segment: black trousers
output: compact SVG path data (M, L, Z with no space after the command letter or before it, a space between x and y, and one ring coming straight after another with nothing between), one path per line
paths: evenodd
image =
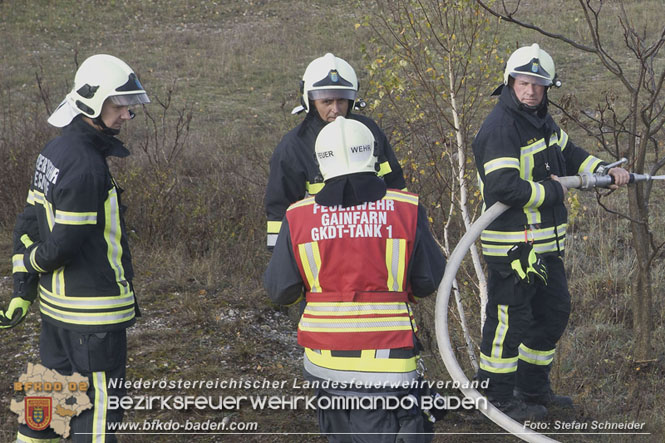
M82 333L64 329L42 321L40 340L40 355L42 364L49 369L53 369L64 375L70 375L75 372L87 377L89 382L87 394L94 407L72 418L70 424L70 437L74 443L104 442L117 442L115 435L107 430L107 423L122 422L123 409L111 410L107 409L109 396L125 396L125 390L108 386L108 379L113 378L125 378L127 351L126 330L101 333ZM43 431L34 431L26 425L19 425L18 441L27 440L48 440L61 437L49 428Z
M504 401L512 398L515 387L527 393L536 394L546 393L550 388L549 374L557 343L563 334L568 322L571 304L563 262L561 257L545 257L548 273L548 284L544 285L538 278L531 285L519 280L508 266L490 265L488 285L489 293L486 309L486 320L483 327L481 347L481 368L478 375L481 380L490 379L486 394L493 401Z
M389 410L377 409L337 409L330 408L317 410L320 430L321 434L326 436L329 443L428 443L432 441L433 426L426 422L420 409L415 410L393 409ZM316 396L334 398L335 396L320 389Z

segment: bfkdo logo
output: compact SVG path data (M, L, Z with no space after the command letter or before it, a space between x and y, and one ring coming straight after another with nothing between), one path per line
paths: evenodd
M46 429L51 422L52 414L52 397L30 397L26 396L24 399L25 415L26 424L31 430L40 431Z

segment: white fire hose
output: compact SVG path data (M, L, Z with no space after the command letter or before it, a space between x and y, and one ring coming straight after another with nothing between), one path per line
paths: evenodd
M528 442L552 442L556 441L525 426L515 421L506 415L488 401L479 400L485 396L474 389L456 359L450 339L448 324L448 308L451 291L456 274L466 253L482 232L491 222L508 209L507 205L497 202L480 216L469 228L448 259L444 275L437 292L435 315L435 324L437 341L441 357L452 379L460 385L460 389L465 396L473 401L473 405L479 405L479 409L484 415L510 433ZM568 188L590 189L594 187L606 187L612 184L613 179L610 175L585 173L575 176L559 177L560 182ZM631 174L630 183L638 181L648 181L656 179L665 179L665 176L651 176L647 174ZM626 160L623 159L615 163L604 167L604 172Z

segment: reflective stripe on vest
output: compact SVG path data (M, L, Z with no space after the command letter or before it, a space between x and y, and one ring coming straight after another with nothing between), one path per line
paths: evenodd
M378 383L383 383L399 385L418 379L416 356L409 358L387 358L377 357L376 350L363 350L360 357L340 357L332 356L329 350L316 351L305 347L304 364L304 369L309 373L321 379L342 382L351 382L364 385L374 386Z
M321 265L321 258L317 242L307 243L298 245L300 257L310 290L309 292L321 292L321 290L318 278L319 272Z

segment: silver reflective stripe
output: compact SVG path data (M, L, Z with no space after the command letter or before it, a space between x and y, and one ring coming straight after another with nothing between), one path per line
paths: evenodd
M335 370L319 366L310 361L305 352L304 357L304 369L310 374L321 379L342 382L352 382L356 384L370 384L374 385L379 383L398 384L408 383L418 378L418 374L415 370L407 372L365 372L346 370Z
M391 199L395 200L406 201L414 204L418 204L418 196L407 194L400 193L393 191L388 190L384 199Z
M316 303L308 303L304 311L317 312L342 312L346 313L372 311L381 311L398 310L401 312L408 312L405 303L401 302L396 303L374 304L352 304L348 303L336 305L321 306Z
M375 353L375 358L380 359L386 359L390 357L390 349L377 349Z
M13 270L12 271L13 273L20 272L27 272L27 268L25 266L22 254L15 254L12 258L12 266Z
M559 240L559 246L557 249L557 243L554 241L547 243L541 244L537 243L533 245L535 252L540 253L563 251L565 250L565 239L561 238ZM510 250L511 245L489 245L482 243L482 250L484 255L496 256L500 256L507 255L509 248Z
M92 377L95 397L94 402L92 434L92 443L104 443L106 440L105 436L106 432L107 399L106 380L105 372L93 372Z
M502 369L517 369L518 364L517 360L509 362L502 363L496 362L491 361L481 354L480 359L482 364L488 367L499 370Z
M121 260L123 252L121 241L122 231L121 233L120 214L116 188L114 186L109 192L108 198L105 202L105 222L104 235L108 250L107 256L110 265L115 275L117 284L122 294L126 294L130 293L129 285L124 285L120 283L126 280Z
M525 149L523 148L521 151L521 155L527 156L539 151L545 148L546 146L545 141L546 140L542 139L535 144Z
M316 284L318 281L318 276L319 270L315 258L312 243L307 243L302 245L306 253L308 264L312 277L311 288L311 292L320 292L320 288Z
M376 328L390 328L398 326L406 326L410 328L411 324L410 320L398 321L379 321L373 322L363 321L337 322L333 319L328 322L314 322L308 321L303 317L299 323L301 328L316 329L326 328L333 329L353 329Z
M386 241L393 243L391 250L393 255L389 258L391 267L390 272L392 276L392 287L388 289L394 291L399 291L400 287L398 279L399 277L399 259L401 251L399 247L400 245L400 239L390 239Z
M517 242L524 241L525 237L524 231L509 231L505 232L497 231L486 231L488 230L482 232L481 236L481 240L485 240L501 242L508 242L512 243ZM550 238L555 235L555 228L553 227L527 231L528 239L536 241ZM561 235L565 234L567 226L566 223L558 226L557 234Z
M121 308L127 306L133 305L134 301L134 294L132 293L126 296L110 297L107 298L97 297L82 298L72 297L61 298L53 296L47 292L40 286L40 297L51 304L57 305L65 309L69 308L74 309L79 309L82 307L88 307L92 309L101 307L116 308Z
M498 322L492 347L492 357L497 358L501 358L502 354L503 345L508 329L508 305L498 305L497 308Z
M40 311L46 315L55 319L66 323L89 324L96 324L119 323L133 318L135 314L134 309L130 308L127 312L121 312L115 313L111 312L107 313L84 313L80 315L76 315L72 313L67 314L54 311L53 309L42 303L40 303Z
M56 211L55 216L55 223L74 225L92 224L96 224L97 220L97 213L82 213L78 214L72 212Z
M526 360L530 360L529 362L534 364L541 365L547 365L552 362L553 358L554 358L555 350L547 351L541 351L542 353L534 353L529 350L522 345L520 345L519 350L519 355L521 359Z
M278 237L278 234L267 234L267 246L269 247L273 247L277 244L276 243Z

